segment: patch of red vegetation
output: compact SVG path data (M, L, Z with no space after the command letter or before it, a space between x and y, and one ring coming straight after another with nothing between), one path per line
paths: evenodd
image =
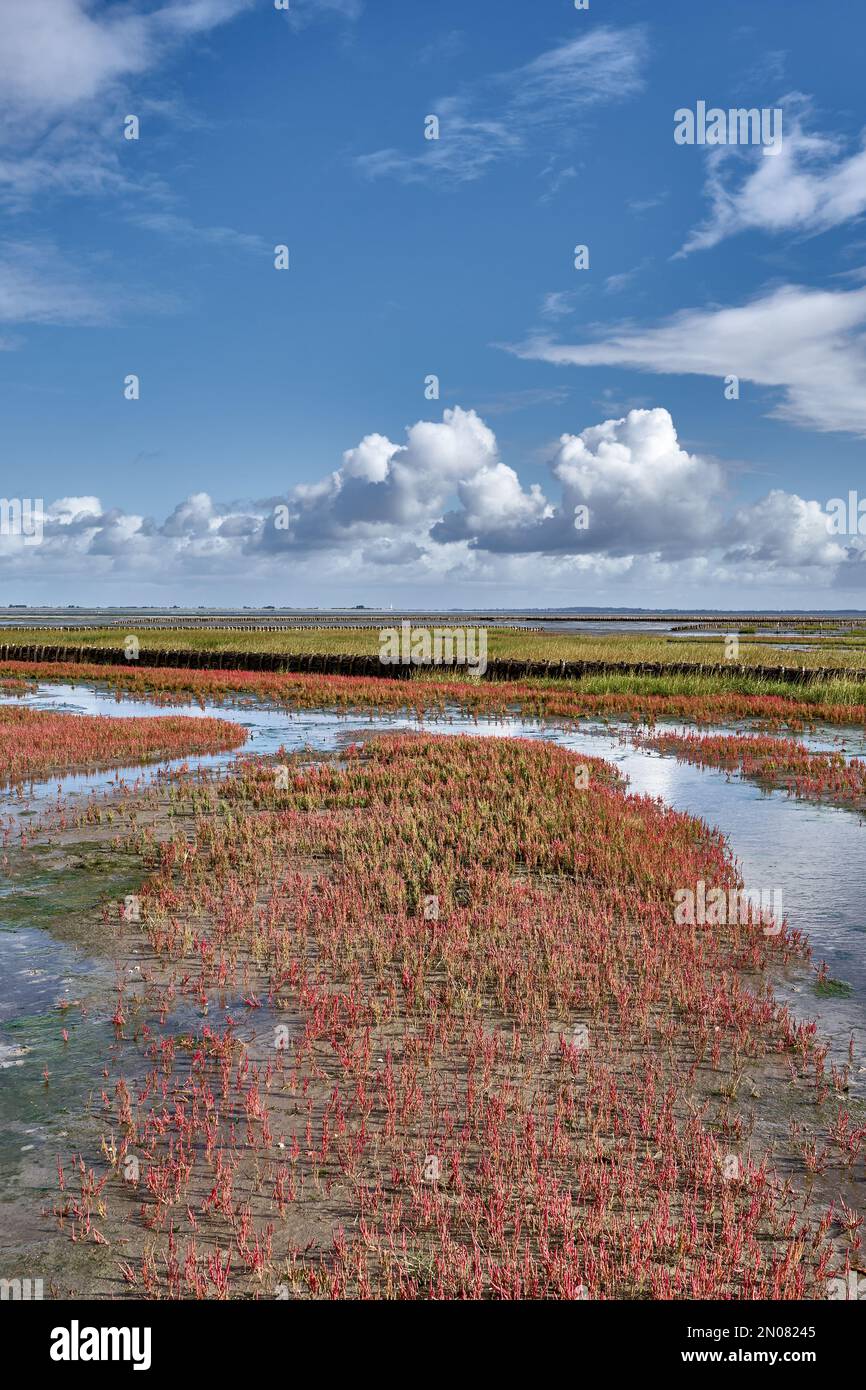
M245 740L245 731L236 724L224 720L175 716L117 718L37 711L17 706L0 706L0 785L11 785L56 774L226 751L239 747Z
M251 758L218 787L175 788L174 810L197 820L159 848L156 870L140 890L144 988L121 977L114 1020L121 1068L123 1036L147 1048L146 1078L105 1070L103 1154L61 1169L56 1215L67 1238L101 1244L134 1296L458 1299L691 1298L790 1299L824 1296L834 1260L833 1213L810 1202L810 1175L834 1163L842 1173L861 1167L866 1127L840 1108L828 1133L824 1117L848 1079L829 1075L813 1024L801 1025L771 995L763 967L803 956L803 940L783 926L777 935L752 922L700 929L676 921L673 896L682 884L738 885L737 869L721 833L650 798L628 796L611 766L534 740L381 736L314 767L303 754L275 763ZM745 1074L769 1078L762 1105L799 1104L803 1124L779 1157L791 1113L780 1108L763 1139L752 1128ZM203 1022L179 1030L170 1015L196 1005Z
M661 732L636 737L634 741L691 764L723 768L768 785L784 787L799 798L862 803L866 798L866 761L855 758L847 761L842 751L822 752L811 751L796 741L765 736L705 735Z
M240 697L260 699L297 708L335 708L349 710L415 710L419 715L440 713L452 707L476 716L518 714L526 717L571 721L586 718L616 718L648 723L664 718L707 724L746 720L799 729L814 723L860 726L866 725L866 705L810 702L779 696L760 696L727 691L709 695L618 693L595 694L562 686L522 681L408 681L399 679L229 670L198 670L140 665L120 668L84 663L12 662L5 662L0 670L7 677L29 680L97 682L134 695L173 702L192 699L201 702Z

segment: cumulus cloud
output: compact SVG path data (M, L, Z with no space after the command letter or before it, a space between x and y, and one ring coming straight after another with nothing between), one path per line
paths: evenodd
M366 539L396 528L424 526L440 515L459 482L496 461L496 437L475 412L459 409L445 410L442 422L420 421L407 430L407 443L399 446L380 434L367 435L358 446L345 452L342 466L320 483L296 487L286 503L281 527L273 520L264 531L262 544L273 549L320 547L354 536Z
M70 526L91 521L101 515L102 507L99 499L94 496L72 496L56 499L47 510L46 515L61 525Z
M842 564L848 558L849 548L829 533L827 512L820 503L775 489L755 505L737 509L731 527L733 543L726 553L726 559L734 563L764 564L800 570L816 567L824 569Z
M723 487L719 467L681 449L669 411L661 409L629 411L623 419L608 420L577 435L563 435L551 463L551 472L561 491L557 505L548 502L537 485L524 493L514 472L504 465L486 468L457 488L462 510L448 514L432 533L437 540L468 540L472 547L495 551L532 552L587 552L617 556L653 552L667 557L698 552L713 535L718 522L716 503Z
M849 153L840 138L809 132L805 123L809 103L797 95L783 99L784 122L782 146L773 158L762 158L762 151L740 146L719 146L708 151L708 176L705 190L711 205L707 218L689 234L680 254L710 248L728 237L749 230L813 235L861 217L866 209L866 141Z
M473 547L488 549L539 550L539 523L555 518L555 510L547 502L538 484L533 485L528 492L524 491L516 472L501 461L484 467L458 483L457 491L462 510L449 513L432 531L434 538L441 541L468 540Z
M854 544L830 534L823 505L776 489L760 501L730 509L720 465L683 448L668 410L639 408L561 438L549 454L549 496L540 483L524 486L517 471L502 459L494 433L475 411L453 408L438 421L419 421L408 428L402 445L374 432L344 453L340 466L326 476L267 499L219 502L203 491L182 499L163 520L123 511L93 496L63 496L42 509L40 544L0 531L0 574L36 581L59 576L68 594L76 582L133 580L140 586L226 582L234 586L307 577L311 596L334 584L391 588L391 595L428 585L439 594L470 592L497 607L506 586L525 586L540 601L575 584L590 583L599 602L605 585L634 585L649 605L665 589L686 603L686 585L694 593L736 582L741 590L802 581L813 587L832 587L861 557ZM588 525L575 526L577 508L586 508ZM862 564L851 587L861 583Z
M539 335L509 349L524 358L562 365L627 367L665 374L700 374L722 379L733 373L744 381L781 390L783 397L770 413L805 428L866 434L866 289L829 291L785 285L736 307L687 310L653 327L637 328L630 324L592 341L569 346Z
M419 154L388 147L357 157L357 168L369 178L391 176L410 183L436 178L457 184L479 179L493 163L525 152L539 136L548 141L561 133L571 134L575 118L593 104L629 98L641 90L648 45L643 26L618 30L600 27L545 52L519 68L491 76L462 92L431 100L428 110L440 120L440 139L425 141Z

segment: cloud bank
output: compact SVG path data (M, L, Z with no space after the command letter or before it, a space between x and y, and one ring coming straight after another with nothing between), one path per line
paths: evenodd
M5 579L65 577L65 581L134 578L170 585L219 579L233 586L307 576L320 589L335 580L349 585L438 586L554 585L618 583L661 586L682 601L708 584L787 585L799 581L825 589L863 584L862 542L830 536L823 502L776 490L752 505L731 504L720 465L683 448L667 409L637 409L560 438L549 454L549 494L538 482L525 487L515 469L501 459L495 434L476 412L455 407L437 421L421 420L409 427L401 444L375 432L364 437L329 475L270 498L220 502L203 492L183 498L163 520L123 511L91 496L59 498L43 509L41 544L27 544L23 537L0 534L0 572ZM576 525L576 514L585 508L585 524Z

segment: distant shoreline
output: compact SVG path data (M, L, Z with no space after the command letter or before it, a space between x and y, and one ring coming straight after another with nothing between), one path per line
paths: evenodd
M140 622L150 619L174 625L195 622L277 622L334 623L339 620L366 621L446 617L501 622L510 619L542 618L547 621L602 621L614 618L620 621L682 621L705 619L713 621L784 620L866 620L866 610L747 609L594 607L472 608L378 608L366 606L350 608L277 608L273 607L221 608L110 606L81 606L72 607L0 606L0 625L86 625L97 619L103 624L119 623L127 619Z

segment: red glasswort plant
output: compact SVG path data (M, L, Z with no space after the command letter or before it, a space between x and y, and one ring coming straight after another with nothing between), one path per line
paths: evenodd
M823 1167L862 1165L863 1130L840 1120L831 1134L817 1110L831 1083L814 1025L798 1023L772 996L765 971L806 955L797 932L768 933L756 922L709 927L676 923L673 894L685 883L739 886L735 863L720 833L649 798L629 796L612 766L587 758L588 786L577 784L575 756L545 742L403 735L377 737L326 762L279 754L289 774L278 783L273 762L247 758L232 779L172 785L173 836L152 848L154 869L141 891L142 982L118 1000L132 1073L105 1088L104 1176L84 1176L81 1194L66 1192L57 1212L78 1238L91 1232L93 1199L105 1205L99 1236L123 1243L122 1278L149 1297L572 1298L819 1298L853 1224L832 1233L834 1218L810 1196L809 1155L827 1148ZM780 1175L748 1101L744 1073L766 1077L766 1103L803 1109L799 1146ZM141 1178L127 1179L130 1156Z
M646 724L667 718L713 724L746 719L797 729L816 722L863 726L866 722L866 705L826 701L805 703L802 699L724 691L701 695L618 692L593 693L570 686L529 681L402 680L389 678L255 672L243 670L148 667L143 661L134 668L83 663L6 661L0 667L0 674L24 683L33 681L98 682L129 694L173 701L194 699L202 702L230 698L255 698L304 709L325 707L352 710L412 710L420 714L443 713L452 708L479 716L517 714L527 718L574 720L590 717L623 718Z
M231 721L170 716L116 719L104 716L83 716L31 710L17 706L0 707L0 785L13 785L61 772L99 768L237 749L245 740L245 731Z

